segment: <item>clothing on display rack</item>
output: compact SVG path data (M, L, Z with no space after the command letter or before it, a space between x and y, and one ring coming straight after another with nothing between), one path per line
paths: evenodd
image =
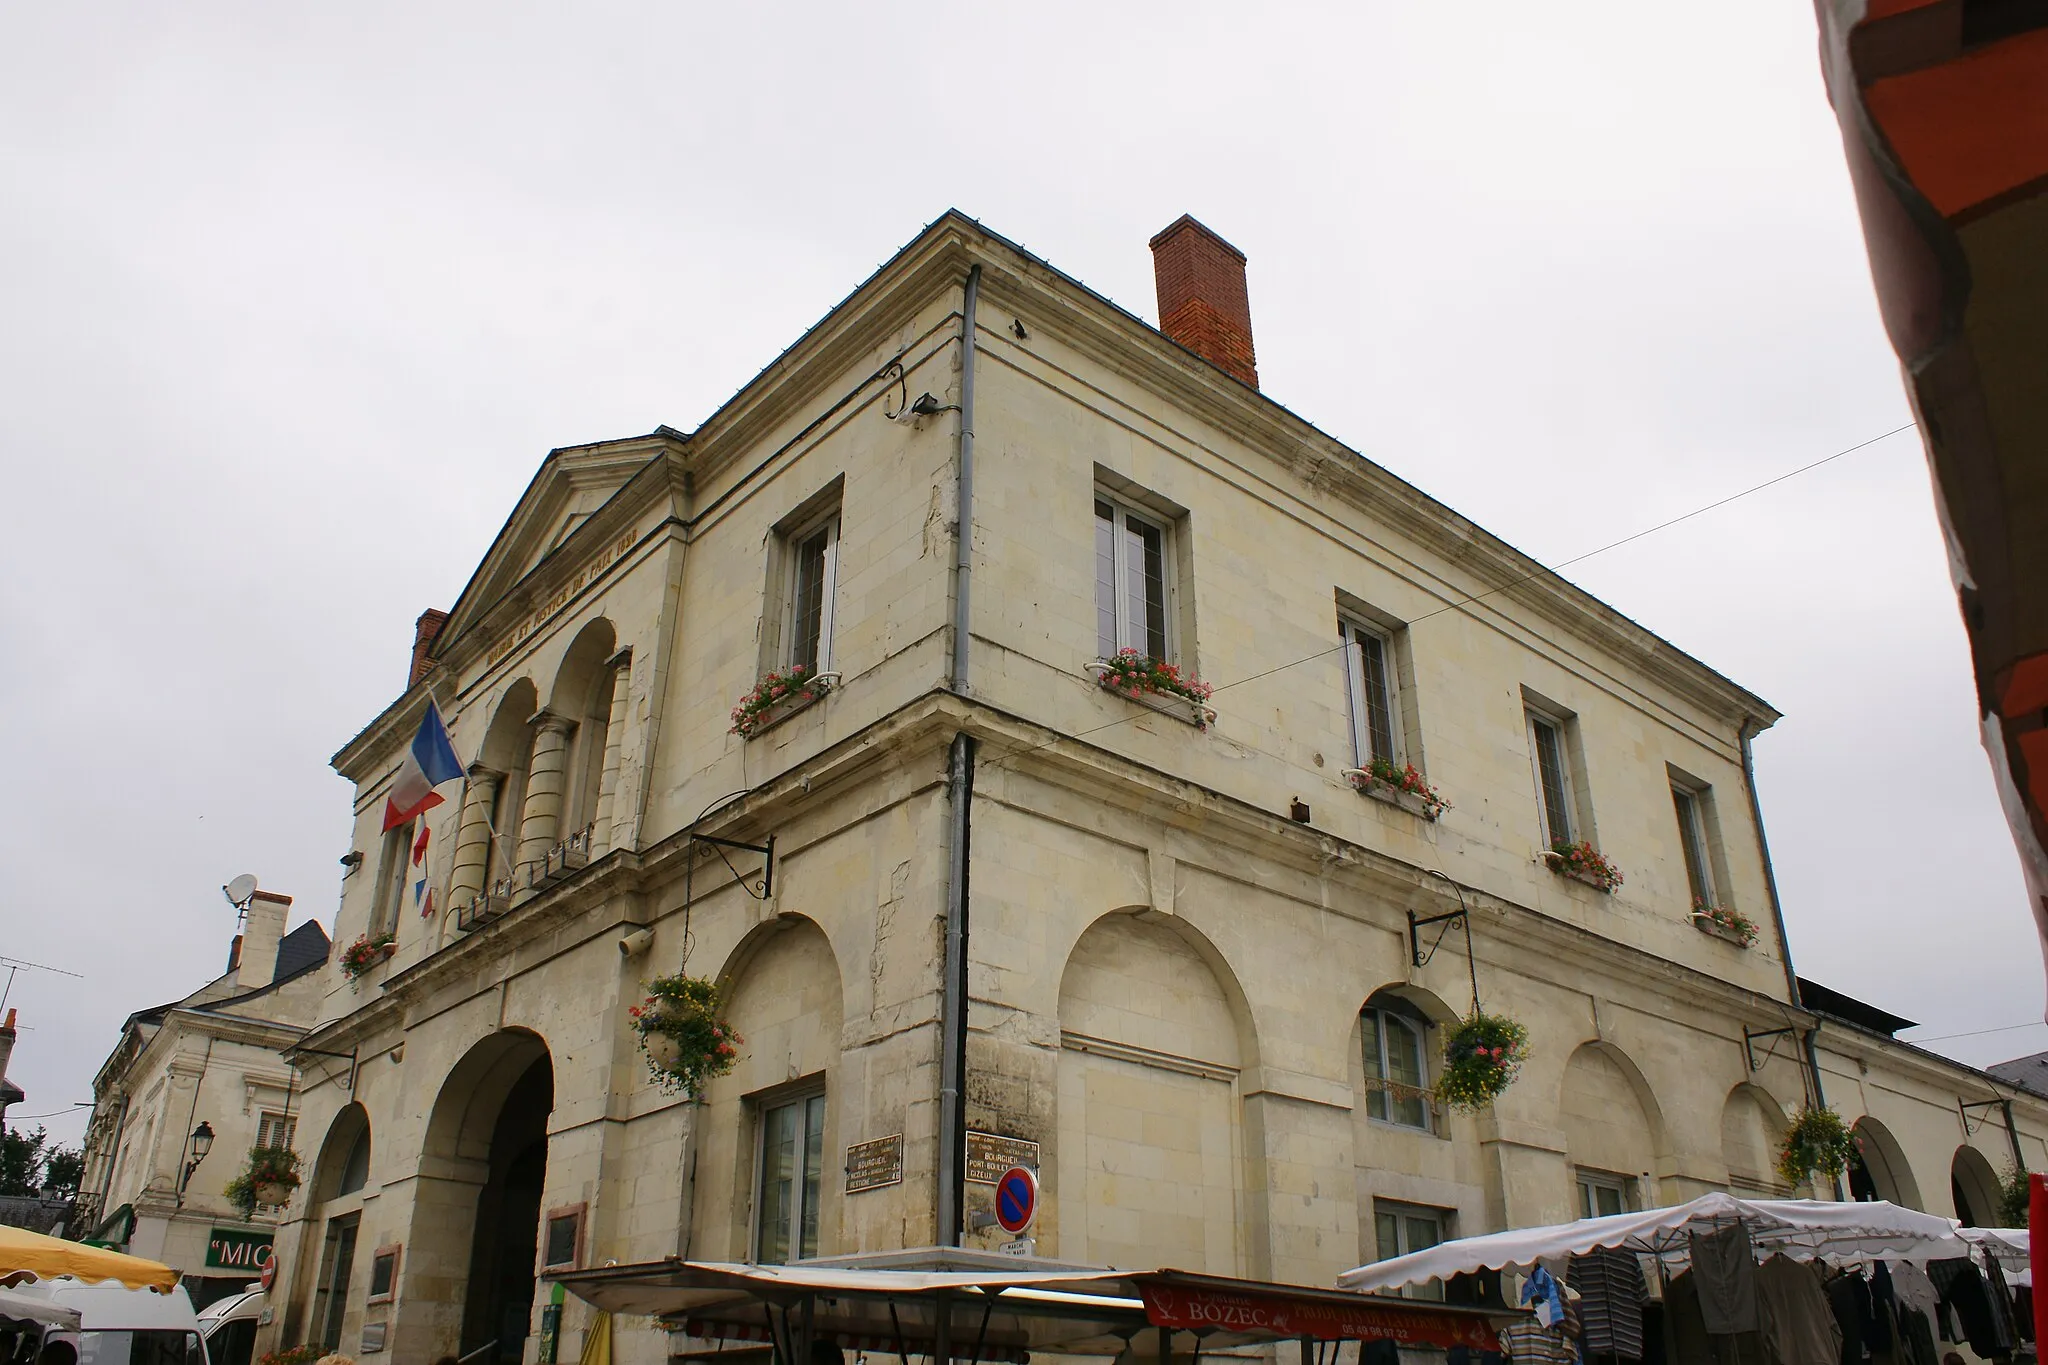
M1815 1265L1776 1255L1758 1267L1756 1281L1763 1337L1773 1365L1840 1365L1842 1335Z
M1927 1271L1941 1297L1944 1309L1952 1311L1964 1339L1976 1354L1986 1357L2009 1354L2015 1345L2008 1322L2001 1322L1983 1276L1972 1261L1963 1257L1928 1262Z
M1932 1323L1938 1313L1939 1298L1937 1290L1924 1270L1913 1263L1901 1261L1890 1267L1890 1277L1893 1293L1902 1307L1918 1310Z
M1756 1262L1748 1228L1739 1223L1711 1233L1692 1233L1689 1239L1691 1264L1705 1327L1712 1335L1756 1331L1759 1327L1755 1282Z
M2016 1347L2022 1339L2016 1316L2010 1288L1991 1251L1986 1248L1980 1252L1983 1278L1994 1321L1994 1331L2012 1347Z
M1847 1271L1837 1275L1826 1284L1826 1295L1842 1336L1839 1357L1840 1365L1864 1365L1869 1344L1876 1333L1868 1285L1860 1271Z
M1904 1365L1940 1365L1940 1356L1935 1341L1932 1319L1918 1309L1902 1304L1899 1309L1899 1333L1904 1346Z
M1545 1327L1532 1317L1520 1319L1500 1332L1502 1351L1516 1365L1577 1365L1578 1355L1573 1342L1560 1327Z
M1580 1340L1583 1351L1588 1357L1608 1357L1633 1362L1643 1360L1645 1345L1643 1306L1647 1293L1640 1263L1635 1253L1613 1249L1600 1249L1571 1259L1567 1276L1570 1288L1579 1292Z

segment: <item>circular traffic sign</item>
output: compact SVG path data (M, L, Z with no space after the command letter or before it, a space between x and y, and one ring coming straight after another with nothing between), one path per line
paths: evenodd
M1035 1215L1038 1192L1038 1179L1032 1169L1014 1165L1000 1177L995 1189L996 1218L1000 1228L1013 1235L1020 1234L1030 1225Z
M263 1291L267 1293L272 1290L277 1272L277 1259L273 1251L262 1263L259 1282Z

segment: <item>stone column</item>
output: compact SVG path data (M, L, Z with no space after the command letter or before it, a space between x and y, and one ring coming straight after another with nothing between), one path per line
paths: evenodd
M628 647L617 652L607 663L613 670L613 688L605 737L605 743L590 855L595 860L613 847L612 835L624 738L630 700L632 650Z
M519 831L516 865L519 869L540 866L559 841L559 824L565 793L569 731L574 727L570 720L546 709L531 719L536 728Z
M447 900L450 907L468 904L484 889L487 880L491 841L490 814L503 778L501 774L477 764L470 767L458 827L453 865Z

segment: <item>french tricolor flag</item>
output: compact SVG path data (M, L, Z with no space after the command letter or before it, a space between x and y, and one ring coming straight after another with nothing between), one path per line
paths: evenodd
M384 815L383 830L388 831L443 802L435 788L462 776L463 770L435 704L429 699L425 715L397 773Z

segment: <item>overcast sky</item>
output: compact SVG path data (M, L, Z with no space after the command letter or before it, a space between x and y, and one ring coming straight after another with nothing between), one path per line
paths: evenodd
M925 223L956 205L1144 317L1155 316L1147 237L1185 210L1247 251L1260 376L1269 395L1549 564L1900 426L1910 417L1878 317L1807 6L1762 0L1692 8L1570 0L1558 5L575 5L10 5L0 12L0 506L0 710L12 724L0 797L0 953L82 974L23 973L12 988L24 1028L11 1071L38 1116L84 1099L125 1014L190 991L221 969L235 920L217 887L244 870L331 925L351 794L326 760L398 693L416 613L450 604L549 447L696 424ZM2000 1028L2041 1017L2042 966L1974 721L1969 661L1912 432L1568 571L1574 579L1786 712L1756 751L1769 834L1800 972L1924 1023L1915 1038ZM2048 1046L2039 1025L1934 1044L1979 1064ZM83 1118L44 1120L75 1141Z

